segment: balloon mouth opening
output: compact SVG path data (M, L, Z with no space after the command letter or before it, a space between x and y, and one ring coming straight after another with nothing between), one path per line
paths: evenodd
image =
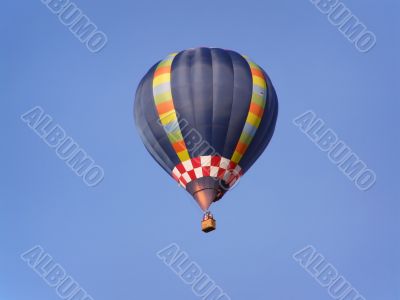
M208 212L209 208L213 202L215 202L219 200L222 196L219 192L213 189L204 189L196 192L192 195L193 197L196 201L203 212Z
M217 178L211 177L202 177L191 182L187 185L186 189L193 197L198 204L202 211L206 212L209 208L213 202L220 200L228 189L229 189L229 185L224 181Z

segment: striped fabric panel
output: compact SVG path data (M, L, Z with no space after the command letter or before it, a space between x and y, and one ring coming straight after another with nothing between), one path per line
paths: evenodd
M175 53L170 55L159 63L155 71L153 81L153 94L154 100L160 121L167 135L169 140L177 155L182 162L190 159L179 125L178 120L173 101L171 85L171 69L172 63L177 53Z
M264 112L266 101L266 97L267 85L262 71L260 67L245 57L251 69L253 85L252 97L251 99L250 106L246 121L237 145L231 159L233 162L238 163L241 159L248 148L251 142L255 135L261 121Z

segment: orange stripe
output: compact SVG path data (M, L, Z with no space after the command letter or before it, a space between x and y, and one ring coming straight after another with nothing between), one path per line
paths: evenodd
M176 142L172 144L173 147L176 152L176 153L186 150L186 148L185 144L183 140Z
M156 106L159 115L160 115L170 111L174 109L174 105L172 99L161 103Z
M161 67L156 70L154 74L154 77L156 77L162 74L169 73L170 73L171 69L171 67L169 66L165 66L167 67Z
M264 76L261 70L255 68L251 68L251 72L253 76L257 76L263 78L264 80Z
M238 153L243 154L246 150L248 146L248 145L242 142L238 142L237 146L236 147L235 151L240 152Z
M250 105L250 112L251 112L261 118L263 114L264 109L256 103L252 102Z

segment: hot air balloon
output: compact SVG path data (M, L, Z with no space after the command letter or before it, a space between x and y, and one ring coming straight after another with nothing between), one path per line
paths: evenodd
M216 48L208 48L200 47L171 54L153 66L142 79L137 88L134 106L135 122L144 145L155 161L185 189L190 193L204 212L201 229L205 232L215 229L215 220L209 210L211 204L223 197L225 193L235 185L238 180L253 164L266 148L274 132L278 110L277 96L271 81L264 70L249 58L234 51Z

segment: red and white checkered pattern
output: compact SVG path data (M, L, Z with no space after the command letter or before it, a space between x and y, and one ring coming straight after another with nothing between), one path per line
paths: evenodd
M176 165L172 172L172 177L181 185L185 188L187 184L193 180L197 179L202 177L209 176L217 178L222 179L231 187L238 179L243 173L241 167L232 161L226 158L218 156L198 156L200 157L193 158Z

